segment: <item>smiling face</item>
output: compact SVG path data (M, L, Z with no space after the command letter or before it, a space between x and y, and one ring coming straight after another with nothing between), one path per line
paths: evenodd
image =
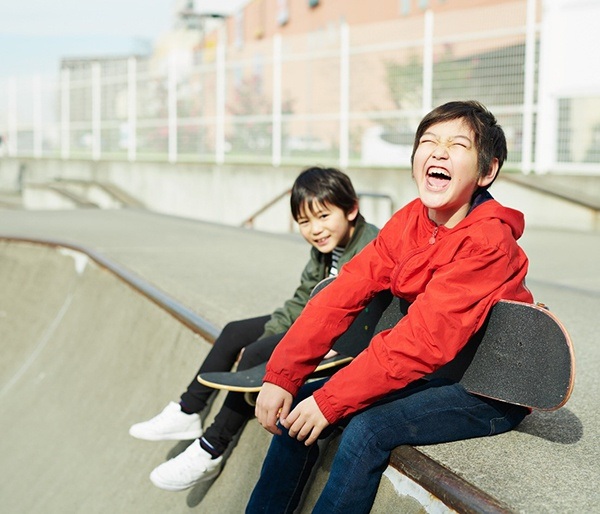
M297 220L301 234L309 243L322 253L329 253L333 251L336 246L346 246L350 240L354 230L354 226L353 222L358 214L358 204L347 215L343 209L332 204L313 201L310 207L306 201L303 205Z
M487 173L480 175L478 168L478 155L473 132L461 118L434 124L427 128L420 138L413 159L413 176L416 182L421 200L428 209L430 219L437 224L452 228L466 216L470 207L473 194L478 187L483 187L490 184L498 171L498 160L494 159Z

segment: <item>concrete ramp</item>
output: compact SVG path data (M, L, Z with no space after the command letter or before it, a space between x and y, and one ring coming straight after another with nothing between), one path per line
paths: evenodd
M26 242L0 241L0 339L2 346L0 364L0 511L10 513L127 513L204 512L217 514L242 512L257 477L270 437L253 419L245 429L220 476L212 483L202 484L181 494L162 491L152 485L147 476L156 465L184 450L188 443L138 441L128 436L128 426L157 413L169 398L176 400L210 347L208 342L163 308L83 253L62 247ZM423 512L415 500L398 494L385 479L374 512ZM336 444L325 457L306 505L307 512L323 484ZM222 395L215 400L209 419L222 401Z
M0 337L2 348L0 375L0 452L2 463L0 474L0 495L3 512L170 512L175 505L185 511L186 504L151 486L147 477L153 467L164 460L172 449L174 444L154 444L133 440L127 433L128 425L159 409L166 389L172 391L174 399L210 346L167 313L81 253L39 245L3 243L0 255Z

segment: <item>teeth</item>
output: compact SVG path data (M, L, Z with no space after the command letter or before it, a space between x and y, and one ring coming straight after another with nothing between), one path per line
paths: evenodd
M429 169L428 171L428 175L431 176L440 176L444 178L448 178L449 179L450 177L449 173L445 170L440 168L436 168L434 169Z

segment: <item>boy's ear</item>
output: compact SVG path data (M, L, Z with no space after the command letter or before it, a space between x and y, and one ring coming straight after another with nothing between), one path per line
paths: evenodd
M357 202L352 209L346 214L346 219L351 222L355 220L357 216L359 211L359 206Z
M479 176L477 183L479 187L485 187L489 185L493 182L497 175L499 170L499 162L498 158L493 158L491 162L487 173Z

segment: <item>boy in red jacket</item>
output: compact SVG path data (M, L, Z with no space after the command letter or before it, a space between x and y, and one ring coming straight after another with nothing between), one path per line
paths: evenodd
M256 405L257 419L274 437L246 512L292 512L298 503L319 451L315 442L328 425L347 424L326 485L313 511L326 513L369 512L391 452L398 444L424 445L495 434L513 429L529 412L525 408L478 397L451 380L424 378L453 359L481 326L493 305L502 299L532 302L532 295L524 284L529 260L516 242L524 230L523 215L496 202L487 191L497 175L507 155L505 135L492 114L478 102L450 102L431 111L421 122L416 133L412 157L412 169L419 196L393 216L375 240L343 268L337 279L310 302L272 355ZM303 389L294 407L293 400L316 365L374 295L386 289L412 303L407 314L394 328L379 333L356 359L319 388L313 383Z

